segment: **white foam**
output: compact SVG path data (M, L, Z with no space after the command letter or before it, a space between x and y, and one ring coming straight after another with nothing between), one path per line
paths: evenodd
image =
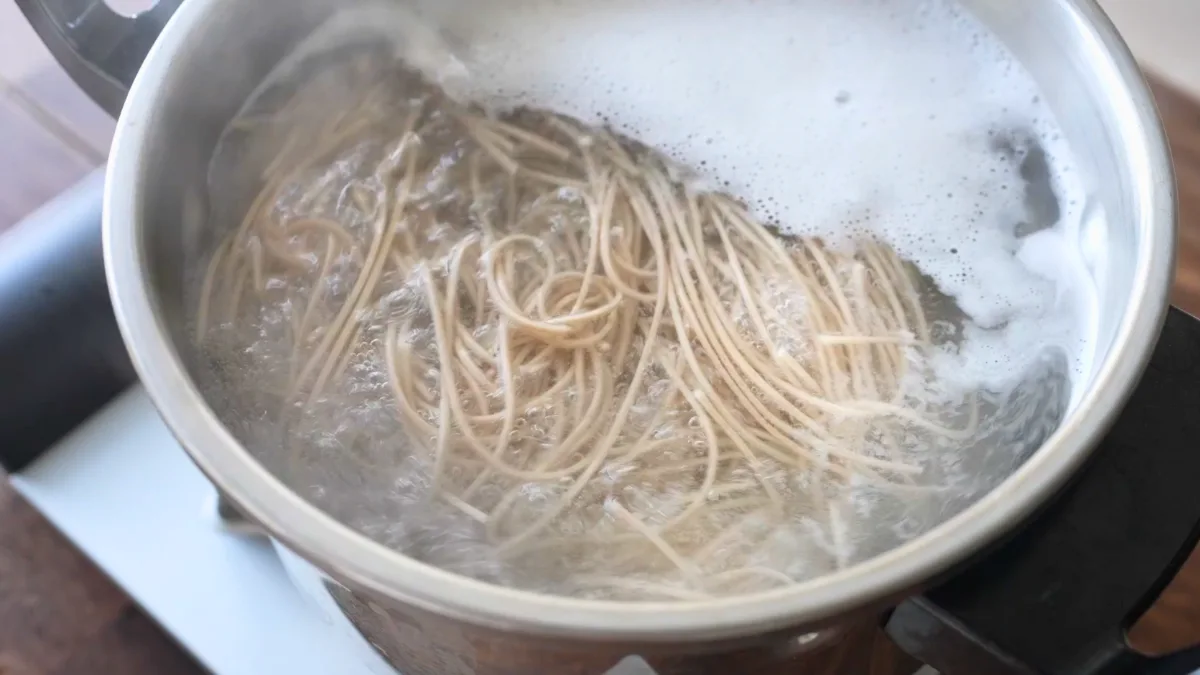
M868 232L888 242L921 268L973 321L945 374L964 385L996 384L1017 374L1039 345L1059 344L1072 355L1076 376L1091 368L1087 339L1094 325L1094 291L1079 249L1084 195L1072 167L1071 153L1031 78L996 38L951 0L757 0L732 7L724 0L510 0L505 2L428 0L418 11L439 27L470 74L460 94L498 107L535 106L573 115L587 122L607 124L667 153L752 205L760 217L777 222L789 232L843 240ZM1005 155L996 146L1016 129L1045 150L1062 214L1053 229L1019 238L1016 225L1027 220L1019 148Z

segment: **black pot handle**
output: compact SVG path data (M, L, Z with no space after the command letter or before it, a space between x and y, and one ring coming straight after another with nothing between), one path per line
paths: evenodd
M101 212L103 193L103 171L97 170L76 186L51 201L0 236L0 374L0 468L11 473L24 468L136 379L115 319L106 288L101 237Z
M89 96L114 117L118 115L130 86L150 48L169 19L183 0L157 0L153 7L134 16L124 16L111 9L104 0L15 0L18 6L51 52L72 78Z
M1126 642L1126 630L1147 610L1185 562L1200 537L1200 321L1171 307L1154 354L1141 381L1118 420L1075 480L1049 505L1009 539L928 592L903 603L887 619L886 630L902 649L946 675L1187 675L1200 671L1200 647L1157 658L1137 654Z

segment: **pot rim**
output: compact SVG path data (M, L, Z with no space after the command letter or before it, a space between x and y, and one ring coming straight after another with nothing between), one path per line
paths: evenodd
M277 540L341 582L450 618L502 630L557 637L644 642L691 641L736 637L819 623L914 589L1014 527L1054 494L1089 455L1136 385L1154 347L1166 310L1174 263L1176 200L1174 179L1166 138L1148 88L1127 46L1094 0L1065 0L1085 23L1112 63L1114 96L1109 99L1123 121L1124 143L1130 148L1142 239L1128 307L1108 356L1077 408L1034 456L994 490L957 515L914 540L854 566L785 589L701 602L612 602L558 597L500 587L447 572L404 556L349 529L300 498L251 457L214 414L189 377L163 323L154 298L144 243L145 173L154 169L143 164L150 129L162 111L161 82L195 27L218 0L192 0L181 5L148 56L128 96L118 126L108 167L104 211L104 245L108 282L118 322L142 382L166 422L202 472Z

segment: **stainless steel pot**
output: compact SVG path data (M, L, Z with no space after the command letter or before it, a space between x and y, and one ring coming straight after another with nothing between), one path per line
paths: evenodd
M893 606L1010 532L1053 498L1082 467L1126 404L1153 352L1168 304L1174 249L1175 199L1169 155L1151 98L1129 51L1093 0L962 0L1001 37L1038 80L1107 216L1108 255L1095 367L1082 402L1030 460L993 492L957 516L915 541L846 570L778 592L693 604L585 602L498 588L422 565L356 534L296 496L257 463L215 417L194 384L175 346L185 342L182 251L205 228L205 169L219 133L262 77L296 42L348 0L310 0L289 4L228 0L165 0L135 21L118 17L99 0L17 0L52 50L89 93L120 118L109 166L104 221L109 286L124 336L142 380L163 416L200 468L238 508L279 542L292 567L323 603L345 614L391 663L409 675L601 673L627 654L645 654L663 673L756 671L800 651L813 632L847 622L848 617ZM908 646L936 658L932 642L895 629ZM1168 541L1173 551L1187 544L1189 535ZM1035 657L1009 654L1012 663Z

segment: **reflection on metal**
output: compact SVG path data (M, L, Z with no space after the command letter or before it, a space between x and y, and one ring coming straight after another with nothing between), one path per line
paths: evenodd
M103 0L17 0L18 6L60 64L89 96L114 117L119 114L130 86L148 52L166 23L182 0L159 0L149 9L132 16L125 16L115 11Z
M656 671L641 657L631 655L620 662L613 668L603 675L658 675Z
M221 526L232 533L251 536L267 536L265 531L256 523L249 519L240 511L223 495L217 494L215 500L214 509L218 520Z
M1008 657L1002 650L972 634L970 629L924 598L914 598L904 602L893 612L886 625L887 632L897 646L910 655L948 675L1034 675L1032 670Z

